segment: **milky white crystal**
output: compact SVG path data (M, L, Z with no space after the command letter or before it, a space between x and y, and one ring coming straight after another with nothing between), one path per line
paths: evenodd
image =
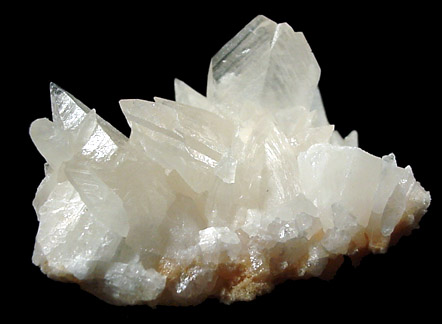
M328 277L334 274L344 255L356 257L368 251L385 253L393 233L401 236L417 226L430 203L430 196L415 179L410 167L398 168L393 154L378 158L358 148L356 131L343 139L327 121L317 84L320 76L320 69L302 33L296 32L287 24L279 24L258 15L214 56L210 64L206 96L201 95L180 80L175 80L176 101L157 98L152 102L141 100L121 100L120 105L132 130L129 139L63 89L51 83L52 120L40 119L33 122L30 131L33 141L46 160L45 178L39 187L33 203L40 223L32 261L51 278L79 283L84 289L113 304L183 305L196 304L209 297L216 297L227 303L238 300L249 300L272 289L281 280L315 276Z

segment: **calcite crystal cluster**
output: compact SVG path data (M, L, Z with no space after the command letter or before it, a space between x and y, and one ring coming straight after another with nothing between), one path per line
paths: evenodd
M129 139L62 88L51 83L52 121L41 119L34 121L30 130L32 140L46 160L45 178L39 187L33 204L40 222L32 262L51 278L79 283L82 288L112 304L184 305L197 304L210 297L218 298L225 303L252 299L271 290L275 284L287 279L333 276L346 254L355 259L368 252L385 252L392 241L414 229L430 204L430 196L415 179L410 167L398 168L393 154L378 158L358 148L356 131L344 138L327 121L317 84L320 76L320 69L302 33L296 32L287 24L278 24L262 16L257 16L213 57L210 64L206 96L199 94L183 82L175 80L176 101L157 98L152 102L141 100L123 100L119 103L132 130Z

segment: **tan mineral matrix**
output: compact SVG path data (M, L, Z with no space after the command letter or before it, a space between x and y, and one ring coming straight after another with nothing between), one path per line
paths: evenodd
M317 276L331 279L346 254L356 260L368 252L385 252L390 244L416 227L430 203L430 196L414 178L411 167L398 167L394 155L376 157L358 148L357 135L354 131L344 138L328 123L318 88L320 68L304 36L286 24L279 24L259 15L221 49L210 61L206 96L200 94L181 81L175 80L176 101L157 98L153 102L135 99L119 101L131 129L130 138L126 137L92 110L55 84L51 84L52 121L45 118L33 121L30 131L32 139L46 161L45 178L38 188L33 204L40 222L32 262L51 278L78 283L84 289L112 304L183 305L197 304L208 298L217 298L225 303L254 299L284 280Z

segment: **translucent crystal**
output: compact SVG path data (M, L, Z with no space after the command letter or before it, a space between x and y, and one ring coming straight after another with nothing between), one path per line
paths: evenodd
M227 303L238 300L249 300L272 289L281 278L306 278L336 271L335 262L343 255L357 257L360 251L386 252L393 234L397 237L415 229L430 203L430 196L415 179L410 167L398 167L393 154L379 158L359 149L356 131L343 138L327 120L318 85L320 69L302 33L295 32L286 24L278 24L262 16L257 16L213 57L210 64L206 97L179 80L175 80L175 101L157 98L152 102L141 100L121 100L120 105L131 128L131 136L127 138L85 105L55 84L51 84L52 120L40 119L33 122L30 129L32 140L46 160L46 176L38 188L33 204L40 224L32 261L51 278L79 283L83 288L112 304L185 305L196 304L214 296Z

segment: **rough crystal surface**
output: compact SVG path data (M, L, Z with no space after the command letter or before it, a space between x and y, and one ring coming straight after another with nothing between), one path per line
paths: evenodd
M183 82L175 79L176 101L157 98L152 102L141 100L121 100L120 105L131 128L131 136L127 138L85 105L55 84L51 84L52 120L40 119L33 122L30 129L32 140L46 160L45 178L39 187L33 203L40 223L32 261L51 278L78 283L85 289L112 304L184 305L197 304L209 297L216 297L227 304L237 300L249 300L272 289L275 283L285 279L307 278L313 276L332 277L345 254L355 259L368 252L385 252L391 242L392 234L403 235L417 227L430 202L430 196L415 179L410 167L398 168L393 154L378 158L358 148L357 133L353 132L344 138L328 123L318 88L320 69L304 36L286 24L279 24L258 15L214 56L210 64L206 96L199 94Z

